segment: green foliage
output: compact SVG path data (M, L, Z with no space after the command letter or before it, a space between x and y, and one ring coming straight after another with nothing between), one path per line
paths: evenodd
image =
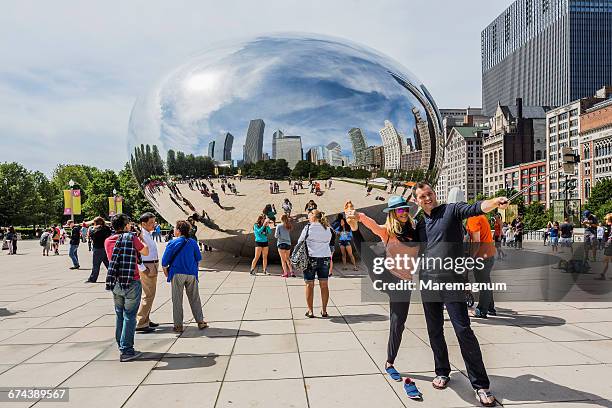
M86 219L90 220L97 216L108 218L109 209L108 198L112 196L113 189L119 191L119 184L117 176L115 172L111 170L106 170L102 171L97 171L94 175L86 190L87 198L83 205L83 213Z
M539 202L533 202L525 206L524 218L524 222L527 230L534 230L538 229L545 228L547 223L550 219L548 215L544 204Z
M130 162L136 178L140 183L152 176L162 175L165 173L164 168L164 164L159 153L158 148L155 144L153 146L141 144L140 146L135 148L130 158Z
M606 214L612 212L612 179L603 179L598 182L592 187L587 205L584 207L596 215L602 221Z
M0 163L0 225L19 224L28 224L31 222L39 204L40 197L36 191L36 185L34 177L30 172L18 163Z
M291 174L287 161L283 159L279 159L277 160L262 160L255 163L251 163L245 164L242 168L242 175L260 177L273 180L278 179L283 179Z

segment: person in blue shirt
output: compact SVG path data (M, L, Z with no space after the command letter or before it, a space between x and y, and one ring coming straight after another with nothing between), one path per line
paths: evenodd
M347 270L346 263L347 254L353 266L353 270L358 270L352 250L351 244L353 236L352 231L350 227L344 218L339 218L339 225L335 226L335 230L338 234L338 240L341 251L343 266L343 270Z
M174 234L176 238L170 241L167 246L162 257L162 264L163 270L168 282L171 282L172 294L174 332L183 332L183 292L186 291L191 310L199 329L203 329L209 326L204 320L198 286L198 265L202 258L198 245L194 239L189 238L191 226L186 220L179 220L176 224Z
M256 275L255 271L259 258L262 257L262 261L264 274L269 275L267 270L268 254L269 250L268 245L268 237L271 232L271 228L269 227L270 219L264 214L260 214L256 222L253 227L255 239L255 254L251 266L250 275Z

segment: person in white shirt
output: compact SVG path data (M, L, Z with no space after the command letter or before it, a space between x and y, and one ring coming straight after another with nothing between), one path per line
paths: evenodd
M137 320L136 331L146 333L151 332L160 325L151 321L150 316L153 302L155 297L158 272L159 260L158 249L152 233L155 229L156 219L154 213L146 212L139 218L141 229L141 239L149 249L149 254L145 256L140 256L146 269L139 271L142 288L142 296L141 301L137 315Z
M308 253L308 265L303 274L306 285L305 289L306 299L308 310L305 315L310 318L314 317L313 309L314 287L315 274L318 279L321 293L322 303L321 317L328 317L327 309L327 305L329 298L329 292L328 281L331 257L331 253L329 244L332 236L331 228L323 212L314 209L308 213L309 224L303 229L297 243L306 241Z
M604 232L605 230L603 225L601 224L599 224L596 231L598 243L598 249L601 250L604 248Z

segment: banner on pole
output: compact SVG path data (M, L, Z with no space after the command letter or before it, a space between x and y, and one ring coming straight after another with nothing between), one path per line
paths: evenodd
M64 200L64 215L71 215L73 214L72 205L72 195L71 190L63 190Z
M71 190L72 192L72 213L75 215L80 215L81 213L81 194L80 190Z
M112 197L108 197L109 205L109 216L113 216L119 213L122 213L122 204L123 200L122 196L116 196Z

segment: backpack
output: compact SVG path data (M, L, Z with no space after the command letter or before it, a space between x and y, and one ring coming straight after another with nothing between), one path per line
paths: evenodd
M40 246L44 247L46 246L49 239L49 233L43 233L40 238L40 242L39 240Z

